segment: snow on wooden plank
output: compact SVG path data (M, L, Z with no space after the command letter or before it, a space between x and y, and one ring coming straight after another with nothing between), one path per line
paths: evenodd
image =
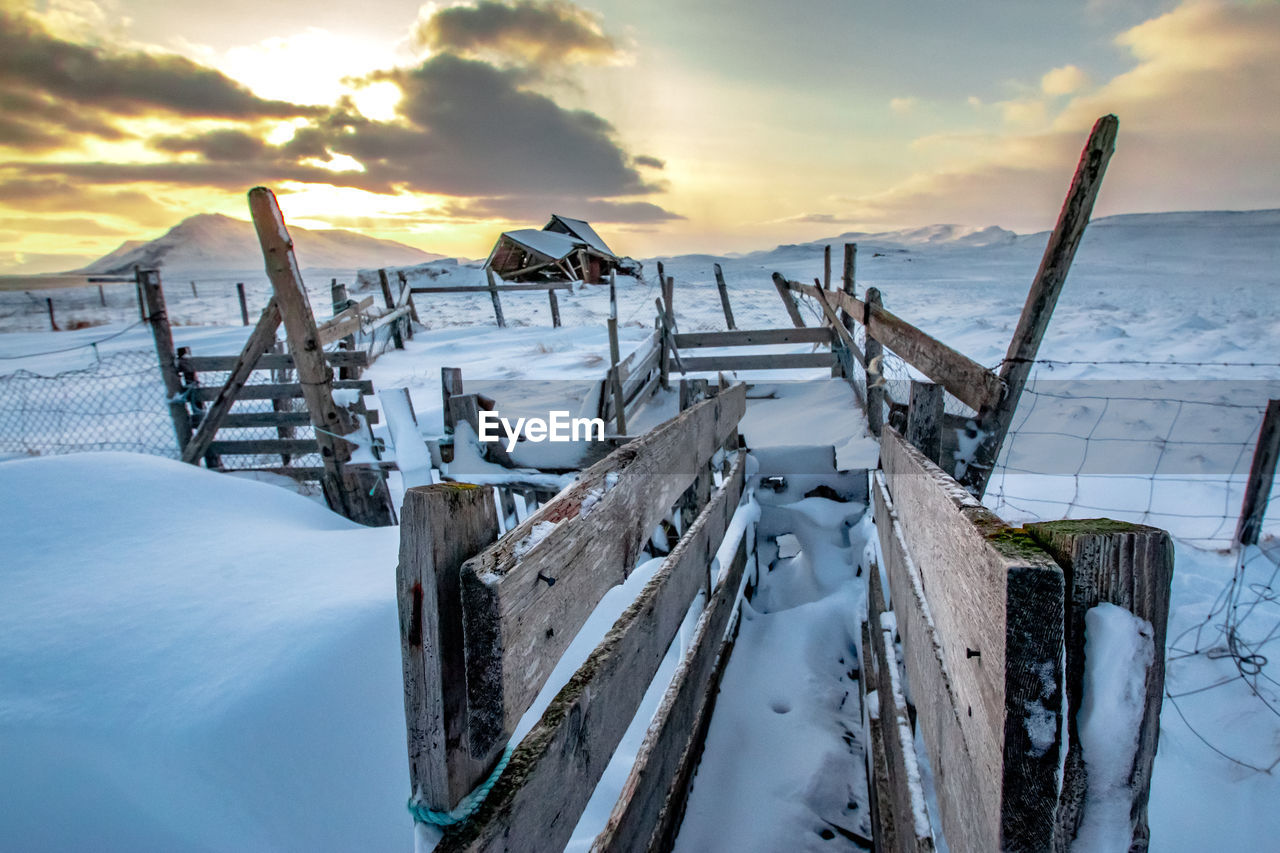
M198 372L227 371L233 370L241 356L201 356L189 355L185 360L190 369ZM325 359L332 367L359 367L364 368L369 366L369 357L365 351L340 351L325 352ZM267 353L259 357L254 366L254 370L285 370L294 368L293 356L286 354Z
M305 396L302 383L265 383L263 384L244 385L235 397L239 400L254 400L284 398L296 398ZM332 390L357 390L366 395L374 394L371 380L332 380ZM210 387L195 388L192 394L194 400L201 402L208 402L216 399L221 389Z
M774 345L800 343L817 343L830 344L832 340L831 330L821 327L817 328L741 330L725 332L704 332L677 334L675 338L676 347L683 349L706 347L716 347Z
M923 703L924 731L938 783L944 833L952 850L1046 850L1053 833L1062 711L1063 583L1062 570L1027 534L1009 528L891 428L884 427L881 459L887 494L899 522L879 531L883 547L899 566L890 576L895 610L908 615L916 601L918 614L904 620L903 640L913 697L953 695L954 709L937 702Z
M734 471L635 600L557 696L518 747L487 798L469 822L445 837L436 849L442 853L461 851L500 851L533 853L563 849L687 613L690 602L706 581L708 568L741 495L745 457L739 454ZM688 410L681 418L687 427L667 437L686 438L697 418L684 419L686 415L711 412L723 395ZM605 551L618 534L606 527L595 540L592 551ZM557 530L543 541L567 540L582 553L582 542L565 530ZM503 542L509 542L530 525L545 522L544 507ZM563 647L578 628L555 631ZM464 607L470 645L471 609ZM556 585L572 586L572 580L562 575ZM463 568L464 584L468 583L470 561ZM585 608L588 613L599 596L591 596ZM610 494L628 491L621 483ZM477 746L472 716L472 749ZM561 597L584 601L576 594ZM608 522L602 507L599 520ZM509 650L517 657L523 647Z
M485 551L468 561L462 569L463 603L467 627L468 677L474 749L506 740L532 702L552 669L604 592L626 579L653 530L735 428L745 410L745 386L740 384L693 407L653 431L615 451L582 474L578 481Z

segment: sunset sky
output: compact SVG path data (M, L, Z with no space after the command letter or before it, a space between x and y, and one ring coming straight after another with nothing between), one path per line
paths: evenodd
M482 256L504 228L542 225L551 211L591 220L618 252L639 256L693 251L743 251L844 233L946 222L1034 231L1051 227L1088 129L1105 112L1120 116L1119 142L1096 213L1280 207L1280 2L845 0L698 2L694 0L470 0L454 3L221 0L215 3L166 0L0 0L0 271L72 268L128 239L151 239L190 214L213 211L247 219L245 191L258 183L274 187L290 224L352 229L450 255Z

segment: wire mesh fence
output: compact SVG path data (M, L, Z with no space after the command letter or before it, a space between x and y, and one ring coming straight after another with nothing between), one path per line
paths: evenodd
M119 352L100 357L88 366L46 375L23 368L0 376L0 453L12 455L43 455L98 450L130 451L177 458L178 454L175 434L155 353L145 350Z

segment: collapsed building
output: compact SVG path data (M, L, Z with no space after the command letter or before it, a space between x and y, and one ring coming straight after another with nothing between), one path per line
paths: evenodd
M588 222L554 214L543 229L522 229L505 232L499 237L486 262L486 266L505 281L548 280L580 280L586 283L597 284L604 282L611 271L633 275L639 273L639 264L630 259L617 256L599 236Z

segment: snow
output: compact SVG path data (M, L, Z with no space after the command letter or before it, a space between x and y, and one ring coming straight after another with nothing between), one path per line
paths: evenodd
M535 229L520 229L518 230L505 232L505 236L525 247L553 260L560 260L570 255L579 248L580 242L565 234Z
M1133 793L1129 786L1145 703L1145 681L1154 657L1152 624L1113 604L1101 603L1085 613L1085 648L1084 699L1077 718L1088 783L1083 818L1074 846L1087 853L1127 852L1132 839L1131 809Z

